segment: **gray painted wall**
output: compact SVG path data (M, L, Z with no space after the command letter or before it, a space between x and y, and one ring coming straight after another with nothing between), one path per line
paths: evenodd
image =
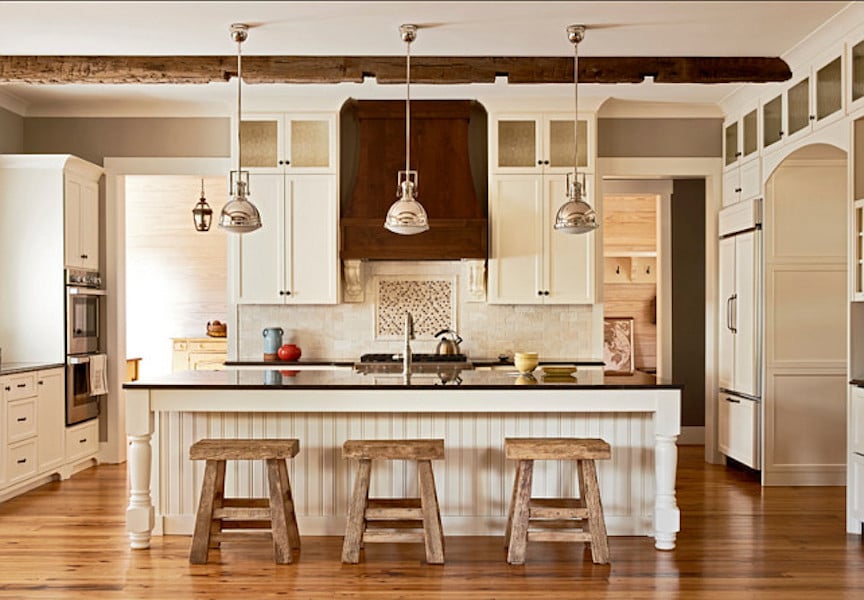
M720 157L722 153L722 132L723 120L710 118L598 118L598 156L614 158L619 157L635 158L658 157Z
M0 108L0 154L16 154L24 152L24 118L6 109Z
M34 117L24 119L23 133L25 153L69 153L99 165L103 165L103 158L111 157L230 157L230 120L226 118L52 118Z

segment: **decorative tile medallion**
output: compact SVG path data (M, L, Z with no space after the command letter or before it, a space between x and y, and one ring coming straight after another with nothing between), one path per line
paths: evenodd
M451 277L447 278L433 278L423 277L414 279L401 276L388 277L380 276L377 282L377 295L375 329L375 337L379 339L388 339L399 338L403 336L406 311L411 312L414 320L415 336L430 338L443 329L456 329L455 316L455 279Z

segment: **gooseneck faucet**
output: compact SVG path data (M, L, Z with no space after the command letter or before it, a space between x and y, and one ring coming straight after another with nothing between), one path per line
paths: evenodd
M403 360L403 376L410 376L412 363L410 340L414 338L414 326L412 314L407 310L405 314L404 337Z

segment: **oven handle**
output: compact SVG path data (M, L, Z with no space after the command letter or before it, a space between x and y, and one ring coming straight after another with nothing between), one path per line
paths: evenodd
M90 356L68 356L67 359L68 364L72 365L77 364L86 364L90 362Z
M90 288L76 287L67 287L67 291L68 295L73 296L84 296L88 295L97 296L102 296L106 295L106 291L101 289Z

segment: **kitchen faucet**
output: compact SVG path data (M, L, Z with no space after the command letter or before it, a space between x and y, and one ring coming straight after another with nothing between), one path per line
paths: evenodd
M412 360L411 356L412 352L409 340L414 339L414 328L413 317L409 310L405 314L404 337L403 362L403 375L407 377L410 376L411 370Z

